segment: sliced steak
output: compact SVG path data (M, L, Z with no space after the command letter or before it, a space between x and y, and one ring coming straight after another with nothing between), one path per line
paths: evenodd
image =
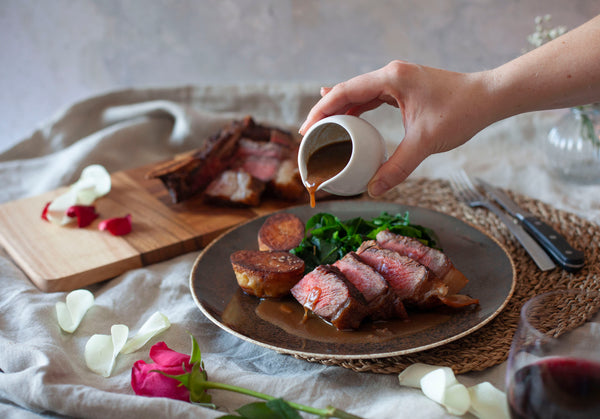
M293 136L289 131L285 131L278 128L271 128L270 132L270 136L269 140L270 142L279 144L288 148L293 152L297 153L299 148L299 144Z
M286 145L275 142L263 142L244 137L239 140L239 147L236 154L237 158L243 159L249 156L257 156L272 157L281 160L288 158L293 154L293 150Z
M281 163L275 176L267 185L268 190L276 197L290 201L296 201L306 196L306 189L302 182L296 159L287 159Z
M255 177L265 182L273 180L277 175L280 166L282 162L292 158L296 161L297 150L290 147L288 144L275 141L270 141L266 142L253 140L248 138L241 138L239 141L239 146L236 153L232 168L242 168ZM276 134L275 138L280 138Z
M448 286L448 294L456 294L468 283L468 279L455 267L447 255L438 250L425 245L417 239L395 234L387 230L378 233L376 238L379 246L395 251L401 255L406 256L424 265L436 275L442 282Z
M242 133L243 137L252 139L257 141L270 142L278 142L282 144L289 144L290 147L297 146L298 144L291 132L272 125L264 124L257 124L251 117L247 116L246 119L251 119L244 126Z
M257 206L260 202L261 195L265 188L265 184L241 169L239 170L226 170L210 183L205 192L205 197L208 202L236 206Z
M291 133L272 126L258 124L249 115L242 120L232 122L207 139L202 147L180 155L159 165L145 175L147 179L160 179L169 192L173 201L177 203L188 199L205 191L209 184L219 176L225 170L242 167L246 158L240 159L238 153L245 154L250 161L246 167L247 171L263 181L271 180L275 175L281 161L297 153L298 145ZM267 154L267 159L261 160L261 151L270 150ZM258 166L262 164L270 166L261 170ZM244 149L239 151L242 142ZM248 148L255 149L250 153Z
M230 167L237 150L239 140L245 128L254 123L253 119L248 117L241 121L235 121L230 125L220 130L215 134L208 138L203 147L185 154L177 156L173 159L162 164L146 174L147 179L159 178L168 190L174 203L183 201L204 191L209 184L221 173Z
M440 301L445 305L449 307L456 308L462 308L467 306L479 304L479 300L466 295L458 294L451 294L453 295L441 296L439 297Z
M301 279L291 290L292 295L304 308L311 311L315 314L334 325L339 330L357 329L368 311L364 297L339 269L331 265L320 265Z
M394 290L406 306L415 306L419 308L428 308L441 304L438 297L447 295L448 287L444 284L428 269L423 265L408 257L391 250L382 248L374 241L365 241L356 252L362 260L380 273Z
M370 266L364 263L355 252L350 252L341 259L334 263L351 283L360 291L366 300L369 313L369 317L375 320L379 320L397 318L406 318L407 314L402 301L390 287L382 275Z
M281 164L280 160L276 158L268 156L251 155L246 157L244 160L239 160L238 163L232 166L233 169L241 168L249 174L263 182L268 182L275 178Z

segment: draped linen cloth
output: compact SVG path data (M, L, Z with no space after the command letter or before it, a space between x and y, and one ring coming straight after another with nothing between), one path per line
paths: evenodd
M73 335L61 331L56 320L55 303L65 299L66 292L44 293L38 290L5 252L0 249L0 416L5 417L175 417L214 418L256 399L223 391L211 391L218 411L175 400L136 396L130 386L131 367L138 358L149 362L148 351L153 342L164 341L177 352L190 353L190 333L198 340L210 380L246 387L292 401L318 407L332 405L366 418L440 418L449 416L443 407L426 398L419 390L399 386L397 376L355 372L345 368L312 363L272 351L238 339L211 323L196 306L189 291L189 274L199 252L192 252L158 264L129 271L115 278L89 287L97 300ZM293 84L193 86L153 89L134 89L112 92L77 103L57 113L26 138L0 154L0 203L36 195L74 182L87 164L102 164L111 173L169 159L175 154L199 147L206 138L231 121L250 114L258 121L297 130L312 105L318 100L318 86ZM469 143L453 151L428 158L413 175L442 179L460 167L499 186L537 198L596 222L600 221L600 189L599 185L575 186L557 180L545 169L539 143L547 128L546 114L528 114L502 121L481 132ZM157 310L167 315L172 326L135 353L119 356L109 379L88 370L83 355L86 342L94 334L109 334L112 324L127 324L132 335ZM387 106L364 116L380 130L392 152L404 134L400 112ZM460 376L459 381L469 386L485 380L504 390L504 365Z

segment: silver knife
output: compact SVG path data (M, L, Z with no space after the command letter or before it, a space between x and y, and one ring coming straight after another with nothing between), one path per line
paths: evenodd
M566 239L549 225L530 213L521 208L505 193L501 190L480 179L476 180L490 196L496 201L509 213L518 220L525 230L543 247L556 263L569 272L573 272L578 270L584 266L585 262L584 253L573 248Z

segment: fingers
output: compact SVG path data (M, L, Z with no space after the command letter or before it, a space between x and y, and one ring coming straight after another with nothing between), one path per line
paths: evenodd
M335 87L330 89L326 88L321 89L322 98L315 104L309 113L305 121L302 125L299 131L302 135L316 122L326 117L337 114L343 114L355 104L351 103L348 103L344 91L338 88L338 89L334 91Z
M326 117L337 114L344 114L352 109L354 114L363 108L369 110L378 106L383 102L378 99L384 89L385 80L378 70L373 72L360 75L349 80L338 84L332 88L322 88L321 91L322 98L313 106L306 119L299 131L303 135L317 121Z
M406 179L430 153L424 147L420 146L419 141L414 141L410 138L406 137L398 146L393 154L378 170L369 183L368 188L369 196L376 197L383 194Z
M352 115L357 117L366 112L374 109L380 106L384 101L377 99L376 99L367 103L352 107L346 111L346 114Z
M322 97L324 96L332 90L332 88L330 87L321 87L320 92L320 93Z
M304 135L309 128L316 122L326 117L337 114L345 114L347 110L351 108L354 104L336 105L331 105L331 99L334 95L334 94L330 92L320 99L314 107L310 111L305 121L302 125L299 131L300 134Z

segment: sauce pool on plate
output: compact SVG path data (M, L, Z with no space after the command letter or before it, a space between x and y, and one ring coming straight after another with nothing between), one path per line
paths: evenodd
M440 312L419 312L411 313L410 319L396 319L377 322L365 322L358 330L339 330L334 326L316 316L306 312L304 308L296 301L291 299L267 299L261 299L255 311L258 317L282 329L291 334L302 338L315 340L323 342L340 343L344 344L369 342L374 343L380 343L403 336L406 336L432 328L448 321L453 317L449 314Z

